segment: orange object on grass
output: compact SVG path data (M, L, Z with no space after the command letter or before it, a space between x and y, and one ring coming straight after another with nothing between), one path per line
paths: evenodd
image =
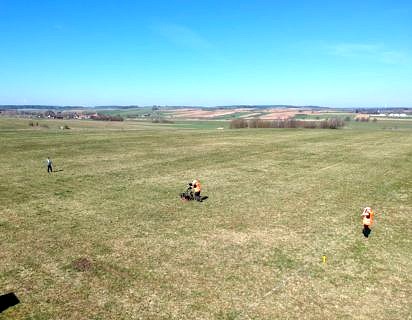
M197 180L197 179L193 181L192 184L194 188L195 193L196 192L200 192L201 190L201 186L199 180Z

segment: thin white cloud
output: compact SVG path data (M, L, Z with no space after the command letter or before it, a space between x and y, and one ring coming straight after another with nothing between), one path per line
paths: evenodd
M379 45L371 44L346 43L339 43L341 44L337 44L330 46L329 47L329 53L339 56L346 57L354 57L374 54L378 51L380 47Z
M380 60L383 62L391 64L402 63L406 63L410 60L407 53L399 51L389 51L389 50L381 53Z
M342 43L327 46L327 52L328 54L344 58L365 59L372 61L384 63L389 64L400 64L409 62L410 60L408 53L400 50L391 50L386 47L382 44Z
M209 49L213 47L211 43L204 37L197 32L192 29L182 25L172 24L159 24L151 28L154 30L154 31L169 41L177 45L194 49Z

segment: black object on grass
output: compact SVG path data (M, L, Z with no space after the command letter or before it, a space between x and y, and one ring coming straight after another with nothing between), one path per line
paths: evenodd
M13 293L8 293L0 296L0 313L12 306L16 305L20 302L16 295Z

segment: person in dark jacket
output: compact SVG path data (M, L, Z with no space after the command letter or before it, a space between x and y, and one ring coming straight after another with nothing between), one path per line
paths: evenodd
M46 161L47 167L47 172L49 173L53 172L52 163L52 161L48 156Z

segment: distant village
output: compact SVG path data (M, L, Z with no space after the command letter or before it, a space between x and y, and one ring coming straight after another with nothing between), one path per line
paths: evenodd
M54 111L50 110L42 111L44 110L8 109L4 110L0 109L0 115L5 116L9 116L25 118L50 119L63 119L86 120L90 120L113 121L121 121L125 120L122 117L113 115L108 115L95 112L85 111Z

